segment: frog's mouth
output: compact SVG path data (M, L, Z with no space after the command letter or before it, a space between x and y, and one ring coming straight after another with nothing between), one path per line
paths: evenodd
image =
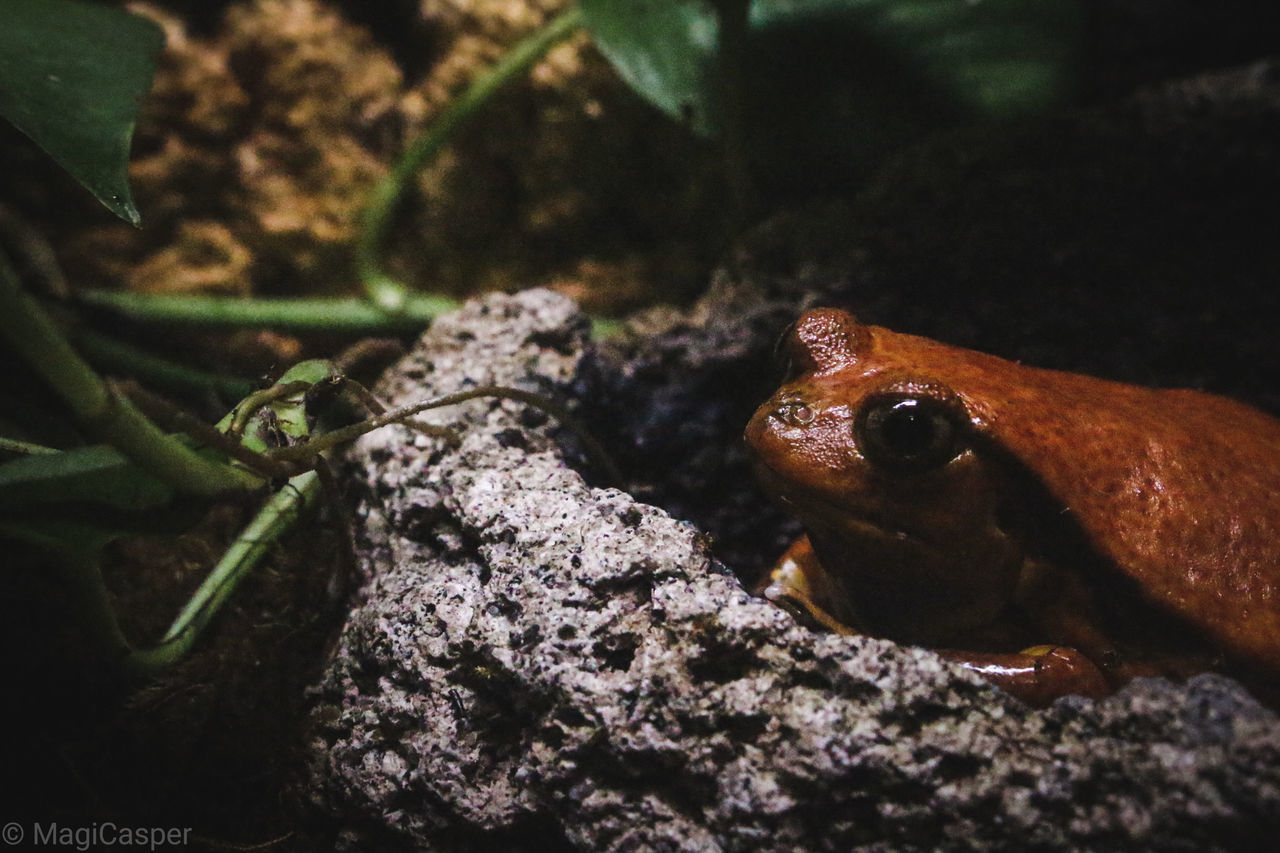
M991 623L1013 597L1021 561L1019 548L997 525L973 530L965 523L947 523L930 501L932 493L918 490L912 497L884 494L885 508L871 507L849 495L792 479L759 460L756 473L778 503L803 522L823 573L830 578L826 596L816 604L846 624L870 633L904 642L936 644L969 629Z
M825 495L806 485L802 488L764 463L759 461L756 466L757 477L780 505L803 523L808 530L826 538L842 537L853 543L875 543L880 547L896 545L905 551L911 551L927 558L935 558L941 554L941 544L891 521L886 515L874 512L833 495Z
M778 499L801 519L822 566L824 596L815 596L815 603L842 623L858 631L899 641L929 646L944 643L966 630L989 623L1006 604L1007 595L981 577L974 577L963 562L957 564L954 544L927 539L830 500L807 492L803 497L782 493Z
M917 536L905 530L893 528L873 514L860 511L832 500L811 496L799 498L784 494L779 497L780 502L809 526L831 529L847 529L860 535L898 540L918 545L929 544Z

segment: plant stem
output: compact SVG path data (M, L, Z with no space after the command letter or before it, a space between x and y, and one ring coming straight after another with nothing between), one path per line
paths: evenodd
M746 46L749 29L750 0L712 0L719 26L718 63L719 84L722 95L724 132L723 139L725 156L724 165L729 192L728 226L731 234L737 234L746 226L756 201L746 143L746 120L745 109L747 94L745 90Z
M64 591L61 601L72 615L72 620L91 649L108 665L113 665L129 654L131 648L121 630L111 603L110 597L96 559L96 552L100 545L86 543L81 535L68 535L70 531L58 529L58 525L42 529L35 529L16 521L0 520L0 534L16 541L32 544L52 558L48 565L63 581Z
M179 614L157 646L133 651L123 662L127 673L138 677L151 677L181 659L189 652L212 619L239 585L273 545L317 499L321 491L318 472L312 470L291 478L285 486L274 493L219 561Z
M246 491L260 486L262 481L248 472L205 458L172 436L167 435L128 402L114 393L75 351L36 301L24 292L7 258L0 254L0 338L35 371L68 406L85 428L116 448L144 470L185 493L200 495L214 495Z
M146 382L148 386L164 391L191 396L212 393L222 398L239 400L253 392L255 385L250 381L206 372L161 357L116 339L85 330L73 331L74 343L90 361L110 368Z
M70 551L63 551L63 559L58 562L58 570L66 581L66 604L76 615L75 623L84 634L94 652L105 662L114 663L129 654L130 646L120 627L106 584L97 561ZM55 553L66 546L51 545Z
M100 290L83 290L75 297L84 304L114 312L140 322L211 327L266 327L295 332L320 332L368 336L418 332L425 328L437 314L457 308L460 303L445 297L409 293L397 312L388 312L361 298L254 299L190 295L143 294Z
M582 23L581 9L575 5L514 46L488 71L473 82L422 135L413 142L386 179L380 182L373 192L356 255L357 272L371 300L377 305L389 311L398 311L410 296L404 287L385 272L382 263L388 228L397 207L414 177L422 167L439 153L459 126L472 116L490 97L512 79L528 70L552 47L575 32Z
M275 449L266 452L272 459L287 462L308 462L326 450L392 423L400 423L413 416L426 411L486 397L512 400L532 406L553 416L577 436L587 454L611 483L624 482L621 473L602 446L587 429L562 406L542 394L507 386L484 385L385 411L358 423L324 433L309 442Z
M0 451L14 453L22 455L55 455L62 451L49 447L6 437L0 437Z

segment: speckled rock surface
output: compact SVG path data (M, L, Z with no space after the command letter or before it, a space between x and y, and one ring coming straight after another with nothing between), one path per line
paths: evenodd
M1231 849L1258 843L1280 831L1280 721L1227 679L1204 675L1182 686L1141 680L1105 702L1065 699L1046 711L1032 711L930 653L877 640L814 634L746 591L710 554L699 531L614 489L591 487L561 459L555 423L519 404L483 400L428 415L459 430L457 447L395 427L367 437L353 450L367 587L314 694L307 790L343 849L622 849L709 850L1011 848L1030 849L1116 848ZM395 399L415 399L496 381L560 395L580 375L584 322L570 303L545 291L492 298L440 320L381 390Z

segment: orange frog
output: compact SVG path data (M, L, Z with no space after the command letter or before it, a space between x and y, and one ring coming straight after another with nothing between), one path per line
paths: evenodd
M1103 695L1136 675L1182 676L1212 668L1225 669L1266 692L1269 679L1280 673L1280 421L1235 401L1190 390L1154 390L1025 365L860 323L846 311L817 308L800 317L786 342L794 375L755 413L744 433L760 479L808 530L781 558L763 589L767 597L832 630L933 646L1034 705L1068 694Z

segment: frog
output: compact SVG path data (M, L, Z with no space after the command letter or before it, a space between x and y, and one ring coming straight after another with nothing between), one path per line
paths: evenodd
M1151 388L1020 363L862 322L838 308L816 308L803 313L783 338L790 374L745 426L745 444L759 483L806 531L784 553L756 591L818 628L845 634L867 634L936 650L1031 705L1044 706L1063 696L1105 697L1138 675L1183 678L1208 670L1225 671L1262 690L1280 671L1280 420L1242 402L1198 390Z

